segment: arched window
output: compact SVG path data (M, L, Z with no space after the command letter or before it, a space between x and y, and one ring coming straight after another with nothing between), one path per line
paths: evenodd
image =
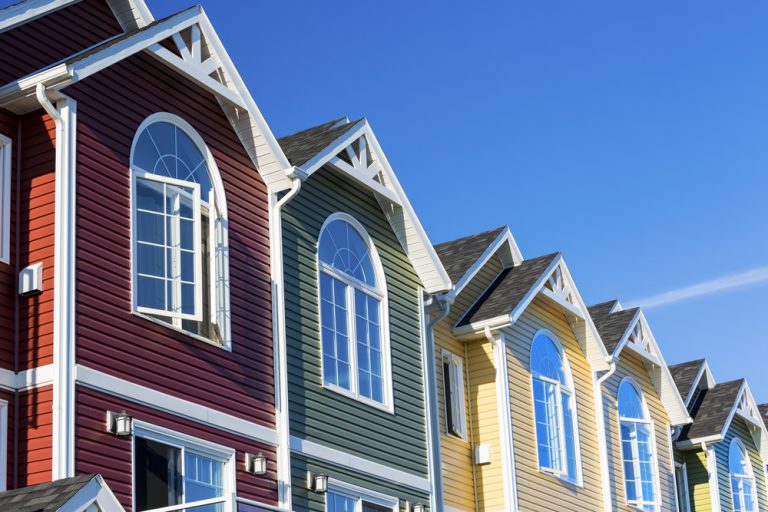
M531 370L533 386L534 407L539 468L543 471L573 482L578 481L578 465L574 389L568 364L560 344L552 334L543 331L536 334L531 347Z
M753 512L757 510L757 505L755 481L751 463L749 456L744 446L741 441L737 439L732 439L729 450L729 469L734 512Z
M161 113L148 117L138 129L131 153L132 188L133 268L134 310L215 343L229 345L229 306L226 204L222 185L214 160L202 139L189 124L175 115Z
M628 504L638 509L650 512L658 510L657 504L656 481L656 468L652 433L653 425L639 389L631 380L626 379L621 382L618 391L618 405L626 495Z
M391 402L390 398L388 341L386 336L385 289L383 274L375 249L364 228L351 217L344 214L335 214L327 220L321 231L318 247L320 289L323 384L328 387L378 405L388 406Z

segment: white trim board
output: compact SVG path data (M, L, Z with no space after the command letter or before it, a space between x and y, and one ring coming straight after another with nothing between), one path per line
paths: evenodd
M80 365L76 365L75 372L75 381L83 386L175 415L227 432L273 446L278 445L278 435L275 430L187 400L180 398Z
M423 477L351 454L291 435L290 442L292 451L310 458L317 459L350 470L359 472L427 493L432 489L429 480Z
M0 369L0 389L4 389L10 391L21 391L49 385L53 384L53 364L33 368L16 373L10 370L4 369Z

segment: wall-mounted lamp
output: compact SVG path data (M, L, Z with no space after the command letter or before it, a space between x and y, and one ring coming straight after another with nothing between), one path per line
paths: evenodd
M324 474L320 474L314 475L309 471L307 473L307 489L316 493L323 494L327 492L328 488L328 476Z
M106 431L117 436L129 436L132 432L132 417L124 410L118 413L110 411L107 412L106 423Z
M245 453L245 461L246 471L254 475L262 475L266 474L267 470L267 458L260 452L256 455L249 453Z

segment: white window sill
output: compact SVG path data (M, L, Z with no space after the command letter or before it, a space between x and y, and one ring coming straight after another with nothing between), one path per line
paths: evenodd
M583 482L575 479L571 479L566 476L557 473L549 469L540 467L539 470L540 474L550 477L554 478L570 486L580 488L584 488Z
M356 394L351 391L333 384L323 383L322 387L328 390L352 399L356 401L383 411L394 416L394 408L392 405L385 403L380 403L362 396Z
M171 330L205 343L221 349L228 352L232 351L230 345L224 345L194 333L189 332L158 319L152 317L137 311L132 311L132 314L143 319Z

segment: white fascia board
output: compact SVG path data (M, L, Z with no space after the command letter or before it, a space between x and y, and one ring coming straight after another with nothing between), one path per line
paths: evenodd
M48 14L54 11L80 1L81 0L28 0L4 9L0 15L0 32L6 31L29 22L35 19Z
M428 478L421 476L352 454L292 435L290 439L291 450L306 457L317 459L350 470L359 472L420 491L429 493L431 488Z
M450 297L456 298L477 274L500 249L506 244L508 245L515 265L519 265L523 261L523 257L511 232L507 226L489 246L484 252L465 273L453 287L449 293Z
M98 510L104 512L123 512L124 510L122 506L104 481L101 475L96 475L92 479L63 505L58 510L58 512L81 512L89 510L89 506L96 505Z
M682 441L678 441L674 443L675 448L683 450L696 449L700 449L703 444L713 443L718 442L723 440L723 438L720 434L716 434L695 439L690 439Z
M330 144L322 151L305 163L300 167L307 178L326 164L348 146L365 134L365 127L367 122L363 119L354 125Z
M707 361L703 361L695 378L692 384L688 390L687 394L684 400L686 407L690 405L690 401L693 397L703 377L707 379L707 389L710 388L716 384L714 377L708 366Z

